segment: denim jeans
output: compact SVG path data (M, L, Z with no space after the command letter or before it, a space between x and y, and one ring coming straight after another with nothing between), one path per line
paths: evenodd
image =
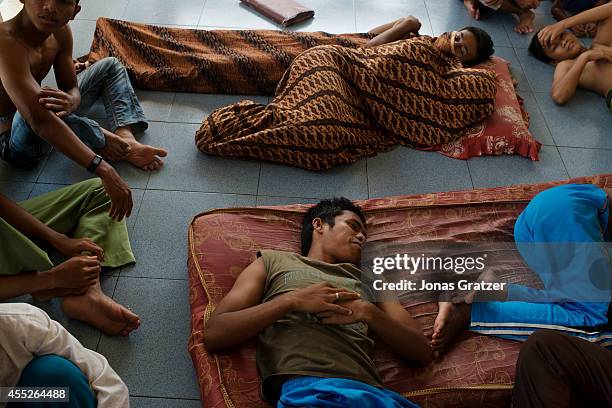
M77 75L78 84L81 95L81 103L76 111L62 119L81 141L95 151L101 150L105 145L105 138L97 121L81 116L88 112L98 99L102 98L108 120L111 126L110 130L114 132L119 127L130 125L133 132L137 133L147 129L148 125L144 114L129 80L127 72L118 59L112 57L102 59ZM51 147L45 140L36 135L20 114L17 112L13 118L10 136L6 133L2 135L9 138L8 148L3 157L17 167L32 168L50 151Z

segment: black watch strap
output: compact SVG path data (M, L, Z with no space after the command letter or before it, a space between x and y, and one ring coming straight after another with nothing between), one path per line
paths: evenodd
M100 155L96 154L87 168L87 171L91 172L89 173L94 173L102 161L103 159Z

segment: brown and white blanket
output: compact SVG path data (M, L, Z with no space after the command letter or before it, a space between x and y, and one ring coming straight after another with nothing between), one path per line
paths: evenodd
M324 170L339 164L346 164L391 148L399 144L421 148L440 145L458 138L471 126L483 120L493 112L496 91L495 74L487 70L464 69L434 48L430 37L417 37L374 48L351 48L329 45L312 48L299 55L293 62L279 83L272 103L266 106L250 101L245 101L216 110L205 120L196 135L196 145L202 152L233 157L247 157L278 162L314 170Z
M496 87L494 73L484 70L465 69L436 50L430 37L419 37L369 49L360 47L372 36L364 34L301 33L271 30L200 30L172 28L99 18L89 56L82 58L93 62L107 56L117 57L126 67L136 86L143 89L208 93L274 95L273 103L267 106L247 101L219 109L206 118L196 136L197 147L204 153L275 161L314 170L327 169L390 149L399 144L421 148L437 147L461 137L469 127L481 122L493 112Z

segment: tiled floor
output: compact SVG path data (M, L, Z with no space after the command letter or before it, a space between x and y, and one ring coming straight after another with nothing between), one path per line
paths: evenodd
M138 91L145 111L152 123L142 140L168 148L170 152L163 170L154 174L143 173L127 166L118 166L120 172L134 189L135 207L128 226L138 263L103 277L105 292L129 306L142 317L142 327L128 338L112 338L63 317L56 302L40 305L68 327L86 345L103 353L129 386L134 407L196 407L199 399L196 376L187 351L189 321L186 258L187 223L194 215L211 207L282 204L311 201L332 195L344 195L354 199L545 181L612 171L612 150L611 115L605 110L603 98L582 91L565 107L555 106L548 94L554 69L527 56L528 38L512 32L512 17L489 13L479 22L469 20L459 0L300 0L316 10L317 18L297 26L299 30L325 30L331 32L362 31L405 14L414 14L422 20L422 33L433 34L471 24L487 29L495 39L497 54L510 61L531 118L531 130L543 144L540 162L533 162L521 157L483 157L465 161L453 160L438 154L402 148L323 173L316 173L274 164L209 157L196 151L193 136L203 116L215 108L242 99L238 96L198 95ZM88 50L97 17L104 16L143 22L193 27L277 28L271 23L254 14L235 0L81 0L83 10L72 24L75 37L75 54L83 54ZM85 178L89 175L57 153L52 153L46 161L31 172L13 170L0 162L0 189L18 201ZM538 11L537 25L552 22L548 14L550 3L545 1Z

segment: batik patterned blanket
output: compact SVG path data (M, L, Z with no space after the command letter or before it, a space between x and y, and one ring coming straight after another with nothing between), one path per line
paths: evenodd
M94 62L105 57L117 57L127 69L136 87L150 90L226 94L261 95L273 95L279 81L295 57L310 48L321 45L336 45L353 48L364 45L371 34L345 34L337 35L320 32L303 33L273 30L201 30L161 27L99 17L89 55L79 59Z
M236 157L247 157L284 163L312 170L324 170L390 149L399 144L421 148L447 143L460 137L470 126L482 121L493 112L496 91L495 74L487 70L467 69L438 51L429 37L416 37L374 48L351 48L333 45L318 46L305 51L295 59L278 84L273 102L266 106L250 101L245 101L216 110L203 123L196 135L196 145L205 153Z

